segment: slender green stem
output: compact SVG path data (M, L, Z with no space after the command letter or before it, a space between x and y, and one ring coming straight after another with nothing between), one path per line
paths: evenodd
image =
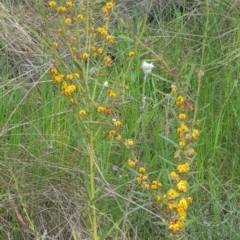
M90 147L89 158L90 176L90 205L92 212L92 220L91 218L92 223L93 237L94 240L98 240L97 225L96 213L95 200L95 186L94 175L95 177L94 170L94 141L93 132L91 129L90 134Z
M145 73L144 78L143 84L142 99L141 99L143 103L142 107L143 109L142 108L143 112L141 117L141 121L142 125L141 123L142 129L141 128L142 136L143 138L145 135L145 125L144 121L145 123L144 119L145 121L146 112L145 105L146 107L145 101L146 87L147 75L149 75Z
M205 27L203 39L202 46L202 53L200 67L198 74L198 76L197 80L198 84L196 96L195 107L193 119L193 126L195 122L198 110L199 101L199 97L201 88L202 76L204 75L203 68L204 59L206 46L206 42L209 25L209 0L207 0L205 1L206 5L206 16Z

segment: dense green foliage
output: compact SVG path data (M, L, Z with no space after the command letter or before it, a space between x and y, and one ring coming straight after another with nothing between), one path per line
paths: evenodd
M123 94L114 101L114 113L122 119L122 137L134 140L136 157L147 164L150 176L154 175L164 183L169 184L168 171L175 167L173 156L177 139L174 100L165 97L171 92L171 83L184 80L189 84L189 97L194 102L198 101L197 118L200 122L201 136L198 143L194 169L191 173L191 190L194 200L189 211L189 224L184 231L183 239L223 239L239 239L240 231L240 190L240 157L240 96L239 92L240 50L240 23L239 12L240 4L235 1L214 1L213 6L206 1L198 5L197 10L180 14L177 10L175 15L170 20L161 22L161 26L153 22L148 24L148 18L130 20L123 26L113 27L112 32L116 38L109 50L115 59L112 65L100 79L101 83L108 81L113 89L117 89ZM37 72L21 71L18 53L13 51L15 44L19 44L24 52L24 42L18 42L16 38L0 33L1 56L0 61L0 113L0 138L1 144L0 167L1 198L0 211L0 239L26 240L31 239L91 239L91 220L88 216L90 186L85 185L89 178L88 169L86 134L80 126L75 113L52 80L48 71L52 56L47 44L52 40L46 38L47 34L41 33L24 18L30 10L25 1L17 1L5 0L0 6L0 10L8 9L9 19L14 19L38 42L43 54L33 65ZM148 190L142 191L135 181L136 173L127 167L128 149L108 139L107 127L95 138L95 171L97 223L100 239L147 239L167 239L160 212L153 207ZM45 28L53 32L53 26L40 3L34 2L32 11L36 11ZM155 67L144 87L141 65L143 59L154 63ZM200 94L196 97L197 87L197 72L200 68L203 72ZM149 100L145 105L144 113L141 112L143 89ZM164 60L178 76L169 74L160 59ZM128 57L129 50L136 52L133 58ZM15 8L23 11L23 15L15 14ZM1 17L0 22L4 24L3 11ZM38 231L38 238L32 235ZM119 89L126 85L129 89ZM113 104L106 100L105 104Z

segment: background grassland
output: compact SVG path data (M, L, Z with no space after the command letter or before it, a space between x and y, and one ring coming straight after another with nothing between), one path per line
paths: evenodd
M156 175L163 183L168 184L168 170L176 167L173 159L174 147L172 141L176 141L176 117L172 100L164 95L170 93L170 83L180 81L164 73L163 66L159 64L156 56L162 56L169 65L178 69L178 73L189 85L189 97L195 100L197 96L199 100L199 109L197 117L200 121L201 135L197 149L194 171L191 176L193 197L194 201L189 213L190 224L184 233L184 239L240 239L240 226L240 186L240 158L240 97L239 93L240 51L240 32L239 1L214 0L207 9L208 1L200 3L194 11L181 14L176 11L176 16L167 21L163 21L160 26L155 23L148 23L142 18L113 29L116 41L111 50L116 61L100 81L108 81L113 88L121 86L124 81L129 87L115 105L116 114L121 117L123 128L122 136L135 140L137 158L149 165L150 176ZM38 231L40 239L91 239L90 226L88 215L88 188L85 184L88 180L86 153L78 148L79 144L88 147L83 132L80 138L76 118L66 102L53 85L48 70L52 60L47 47L47 31L51 32L54 27L47 16L42 2L4 0L0 4L0 100L0 139L1 143L0 160L0 239L28 240L34 238L33 233ZM127 167L127 151L123 146L109 141L107 129L97 138L96 157L97 217L100 239L166 239L160 212L152 207L150 197L147 191L141 191L134 181L135 173ZM153 61L155 67L145 86L145 94L149 99L143 114L141 110L143 85L142 60ZM200 95L196 96L196 72L202 62L204 74ZM135 58L125 60L129 50L135 51ZM138 36L136 42L133 35ZM204 46L205 52L201 54Z

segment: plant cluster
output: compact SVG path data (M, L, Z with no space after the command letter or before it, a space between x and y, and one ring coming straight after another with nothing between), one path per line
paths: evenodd
M79 138L86 138L83 145L78 146L88 157L89 170L83 170L89 173L90 177L89 181L85 182L86 188L90 187L89 196L90 201L89 208L89 221L92 227L93 238L98 239L96 211L95 160L98 153L95 147L98 135L106 135L111 142L125 143L130 148L133 144L132 139L123 140L121 135L122 127L118 111L116 109L116 101L120 98L122 93L126 86L114 87L110 87L111 83L106 80L106 75L113 63L113 59L108 53L115 40L115 36L110 34L109 25L109 15L115 5L112 1L106 2L98 15L102 17L101 25L99 25L99 20L95 20L92 16L96 14L95 4L88 1L75 2L71 1L67 1L60 4L53 1L49 1L48 6L56 22L56 30L54 38L50 44L53 63L49 71L51 75L52 81L62 95L67 98L73 113L78 116L76 121L78 126L77 131L79 134ZM129 58L134 57L134 51L128 53Z
M176 169L169 172L169 178L171 182L171 189L164 189L165 182L164 184L157 179L149 179L148 173L146 168L146 164L134 158L130 158L128 161L128 167L138 167L138 172L136 177L136 181L143 189L147 189L152 193L154 205L159 207L159 215L164 216L169 232L169 238L178 238L183 232L183 230L187 223L187 214L189 207L193 200L193 198L189 189L191 186L189 181L189 177L193 169L196 152L197 142L200 136L200 132L196 125L193 118L194 114L194 104L187 95L187 83L181 83L178 87L176 83L172 84L171 96L176 99L175 104L177 107L176 116L177 114L178 123L176 131L178 135L178 141L176 150L173 157L176 165Z
M52 45L55 49L53 55L54 63L50 70L52 77L53 83L61 85L61 91L63 95L68 97L71 104L77 103L76 100L76 92L78 92L78 97L90 101L85 97L88 96L83 90L89 91L88 75L92 73L99 76L100 71L97 67L97 63L99 60L104 62L106 66L112 66L112 58L107 54L107 50L110 45L114 43L115 37L109 33L108 25L109 21L108 15L114 6L114 2L107 2L102 9L103 19L103 25L96 27L95 19L92 17L94 9L94 4L87 1L83 1L78 4L72 1L67 1L62 4L58 4L54 1L49 1L48 5L57 15L56 23L57 22L55 38L52 43ZM84 115L85 110L81 111L81 115ZM65 58L63 62L60 58ZM114 93L110 95L114 98Z
M137 183L144 189L149 189L151 192L156 205L164 212L169 232L169 237L175 237L181 234L186 224L187 212L192 199L189 189L188 175L191 171L192 162L196 154L195 148L200 134L199 130L195 128L195 123L193 117L194 107L194 103L189 100L187 96L187 85L183 83L178 85L172 84L172 98L177 94L176 101L178 122L177 133L179 138L178 147L174 155L176 163L176 170L169 173L172 187L163 193L164 184L156 179L149 180L145 164L135 159L133 151L134 147L134 143L133 139L123 139L121 135L122 125L118 111L115 112L115 118L112 118L114 109L114 100L120 94L109 87L109 82L104 79L105 74L107 70L112 64L112 58L107 54L109 46L114 43L115 39L114 35L110 34L109 25L109 14L115 5L112 1L108 2L102 7L103 21L103 25L99 27L92 17L94 14L94 7L90 1L83 1L78 4L72 1L67 1L62 4L58 4L54 1L49 1L48 6L57 16L57 24L55 38L51 43L53 55L53 65L50 69L53 83L57 85L63 96L67 97L69 102L72 107L74 112L80 114L80 119L78 118L79 129L85 132L86 136L87 152L89 165L90 183L90 195L89 193L91 214L90 221L91 222L94 239L98 239L98 234L96 216L95 193L96 189L95 184L95 159L96 151L94 147L97 134L104 129L108 128L108 135L109 139L123 143L129 151L131 156L128 162L128 167L133 167L138 166L138 173L136 179ZM144 78L143 95L145 95L145 86L147 77L155 66L151 63L143 61L141 66L144 73ZM130 51L127 56L134 57L134 51ZM162 59L162 63L167 65ZM104 96L101 95L105 92Z
M96 129L91 122L110 122L106 119L112 118L114 100L119 94L110 87L108 81L98 82L104 74L104 69L112 65L112 59L107 53L107 49L114 43L115 37L110 33L109 24L109 14L115 5L112 1L105 3L101 10L103 22L101 26L97 25L93 17L94 9L94 5L88 1L81 1L81 3L76 3L72 1L67 1L62 4L58 4L54 1L49 1L48 5L52 12L57 18L56 34L52 43L54 63L50 70L53 83L58 85L63 96L67 97L70 104L85 119L79 121L80 127L90 134L90 142L89 161L91 180L90 179L91 192L90 196L92 212L92 220L94 236L97 238L97 231L96 216L94 200L95 196L94 173L94 157L95 153L94 146L94 132L98 132L102 128L106 128L106 124L98 125ZM143 188L151 191L155 204L162 209L165 214L169 232L171 237L179 236L182 232L186 224L187 212L192 199L189 189L188 177L191 170L192 163L196 154L195 147L200 134L199 130L194 128L193 114L194 104L187 97L186 85L184 83L180 86L172 85L172 96L177 95L176 100L178 123L177 132L179 140L177 149L174 155L176 163L176 170L169 173L169 177L173 186L164 193L162 189L164 184L156 179L149 180L145 164L139 161L135 158L133 153L134 143L132 139L122 139L121 133L122 129L122 123L119 117L113 118L108 126L108 138L125 144L124 145L131 153L131 157L128 161L128 167L138 166L138 173L136 179L137 183ZM148 63L144 61L141 66L145 75L144 79L144 83L154 67L153 63ZM134 51L130 51L127 56L134 57ZM106 97L101 97L104 90ZM104 117L98 115L102 113Z

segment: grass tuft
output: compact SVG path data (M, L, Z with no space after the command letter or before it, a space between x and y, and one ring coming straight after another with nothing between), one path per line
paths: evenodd
M239 82L238 78L240 41L239 2L234 0L195 1L190 7L185 0L184 5L151 10L151 3L144 12L131 13L141 5L126 6L130 1L117 2L113 9L104 1L99 1L94 7L91 1L58 1L58 5L67 6L67 13L57 13L57 6L49 7L49 1L3 0L0 4L0 112L0 139L1 143L0 166L0 239L36 239L41 240L54 239L120 239L124 240L133 239L239 239L239 191L240 175L239 166L240 113ZM174 231L170 230L177 227L178 208L169 209L169 205L188 197L194 198L187 209L183 227ZM190 150L182 142L194 148L196 155L188 158L173 158L177 150L184 151ZM183 121L193 135L193 130L199 129L201 135L187 139L186 132L176 131ZM179 190L173 177L172 170L179 174L182 180L187 181L186 192ZM174 189L181 197L169 200L169 189ZM142 61L155 66L147 73L142 67ZM180 93L186 101L183 105L175 106ZM55 77L62 74L68 86L63 86L63 80ZM165 197L165 202L156 202L157 196ZM64 33L60 36L57 29L61 27ZM155 18L148 18L150 12ZM182 114L187 114L186 121ZM188 172L186 162L190 165ZM78 21L73 17L78 15Z

